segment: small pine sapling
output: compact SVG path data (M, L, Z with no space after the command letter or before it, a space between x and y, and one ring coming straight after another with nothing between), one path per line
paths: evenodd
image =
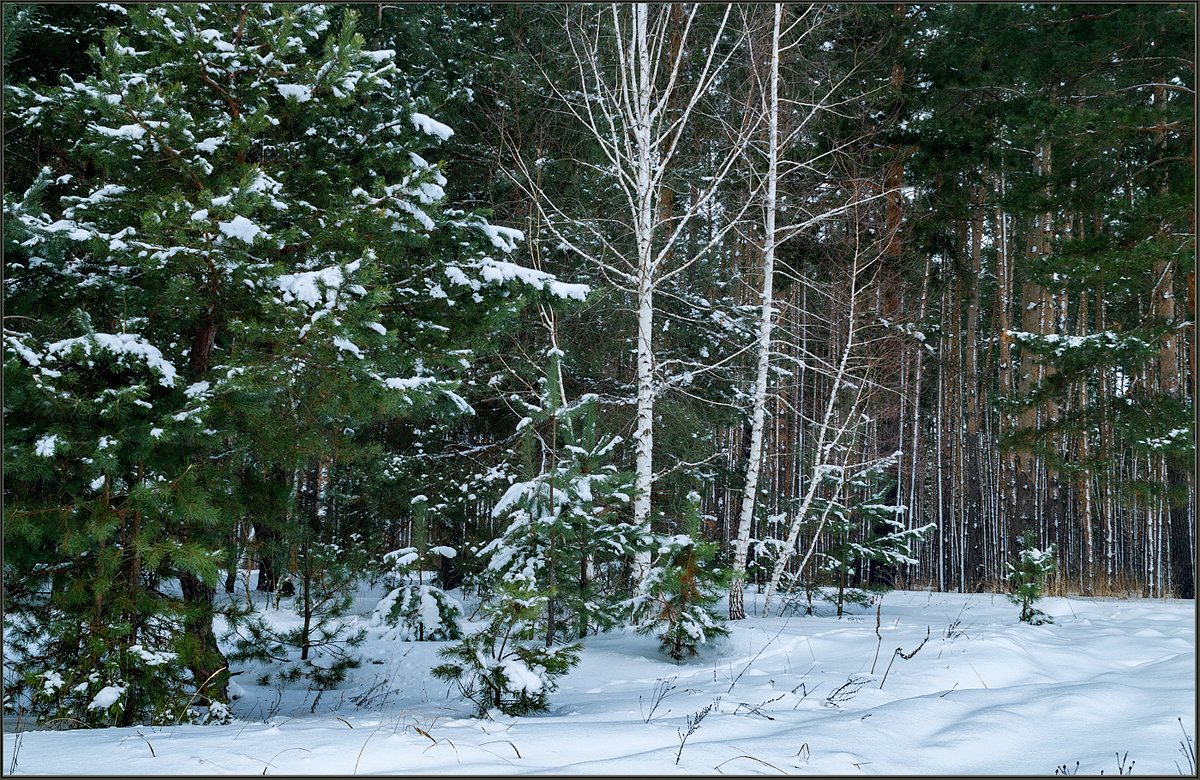
M874 598L867 590L849 587L851 571L869 563L885 569L918 562L912 557L912 549L935 524L931 524L918 528L906 529L898 516L906 508L887 503L888 497L894 494L895 479L887 476L884 469L895 463L896 455L873 462L851 476L845 483L845 498L813 501L823 513L828 510L827 531L831 542L827 549L818 554L818 569L832 578L837 589L831 600L836 604L838 617L842 616L845 602L867 606Z
M348 548L329 542L306 541L296 550L297 570L290 574L294 587L293 608L301 621L300 626L280 631L273 628L257 614L232 629L235 650L230 660L255 661L278 664L280 681L291 682L308 679L319 689L328 689L343 682L350 670L362 664L354 651L365 640L366 631L354 628L357 618L350 614L354 601L354 593L367 567L366 555L353 537Z
M434 668L434 676L456 682L464 696L475 702L480 717L493 708L514 716L544 710L559 677L577 663L580 644L557 644L586 635L590 627L606 628L618 622L619 604L611 589L624 565L635 556L640 538L634 526L620 518L632 499L632 476L605 462L621 439L597 436L595 421L596 396L586 396L574 405L563 404L554 350L540 406L525 405L529 416L518 423L517 430L537 439L542 447L544 468L530 480L514 482L493 508L493 517L508 519L506 531L479 552L488 563L479 581L490 592L482 608L488 619L486 627L441 652L450 662Z
M657 635L662 651L677 662L696 654L700 645L728 634L721 617L712 608L726 588L730 572L714 563L719 544L705 542L700 539L699 495L693 491L689 496L683 524L684 533L663 539L657 559L644 579L637 595L629 601L631 617L639 624L638 633Z
M563 403L553 361L540 406L526 405L528 416L518 424L518 431L540 442L543 468L530 479L513 483L495 505L492 517L509 520L505 533L484 546L480 553L488 562L482 578L486 582L528 573L537 589L547 596L544 619L546 645L580 638L592 630L608 630L621 622L621 588L633 560L645 544L641 530L628 520L634 491L633 476L608 463L621 438L597 431L597 396L588 394L571 404Z
M461 618L462 608L458 601L447 595L443 589L426 580L426 576L432 576L430 560L435 556L454 558L457 552L446 546L429 547L424 550L424 524L427 501L424 496L417 496L412 503L417 546L407 547L387 553L384 557L385 574L395 585L376 607L372 620L373 625L385 624L391 627L387 634L391 638L407 641L450 641L462 638Z
M189 687L194 691L203 686L192 685L179 657L175 652L151 649L141 644L112 644L112 635L103 633L91 635L86 631L91 626L79 626L77 631L69 631L44 645L43 671L35 671L34 659L29 659L20 667L26 670L23 676L6 687L6 708L21 701L26 711L42 723L91 728L102 728L137 723L164 725L181 721L226 722L231 716L224 702L211 700L207 708L191 707L198 697L187 695ZM76 664L55 666L56 662L66 660L59 646L62 642L75 643ZM156 646L161 633L144 629L142 635L150 646Z
M564 674L579 661L580 644L549 646L539 639L548 598L544 592L540 592L533 577L518 573L502 579L494 588L495 597L484 607L488 623L482 630L467 636L439 654L449 661L431 670L435 677L456 683L464 696L476 704L476 717L484 717L493 708L507 715L518 716L543 711L548 707L548 696L557 686L555 678Z
M1033 532L1025 532L1021 538L1021 547L1015 564L1010 562L1006 564L1007 577L1014 589L1008 596L1009 600L1021 607L1020 621L1036 625L1054 622L1049 615L1033 607L1034 603L1044 595L1046 577L1056 570L1055 557L1058 546L1052 543L1046 550L1037 549Z

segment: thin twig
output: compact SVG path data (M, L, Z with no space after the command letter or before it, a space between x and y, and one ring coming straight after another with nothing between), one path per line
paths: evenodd
M881 601L877 606L877 610L875 631L877 638L877 647L871 670L871 673L874 674L876 665L878 658L882 640L880 632L881 609L882 603Z
M782 770L770 763L749 755L743 755L736 756L717 765L714 769L723 774L720 768L729 762L740 759L747 759L752 760L776 770L782 774L788 774L783 770Z
M351 774L357 774L358 766L364 751L371 738L377 734L382 727L382 723L371 733L364 742L359 752L353 769Z
M726 693L731 692L733 688L740 679L743 674L748 670L757 659L781 634L787 623L785 623L775 635L752 657L738 674L732 681Z
M896 648L880 685L881 690L885 682L896 657L900 657L906 660L911 660L924 646L929 641L931 630L927 625L927 635L922 641L914 650L907 654L903 652L902 648L898 647Z

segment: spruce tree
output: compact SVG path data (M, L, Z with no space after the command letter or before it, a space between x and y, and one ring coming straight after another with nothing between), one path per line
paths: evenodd
M607 630L621 622L622 592L628 585L631 564L646 541L628 516L634 491L632 475L608 463L621 439L596 434L596 396L586 396L573 403L564 402L558 371L560 351L551 349L540 404L522 404L527 414L517 425L533 452L536 445L540 469L532 478L513 482L494 506L492 516L507 521L505 532L478 550L487 565L478 577L487 625L441 652L448 662L432 670L436 677L457 682L462 693L476 703L479 715L494 707L510 715L545 710L557 677L577 663L581 645L576 641L592 630Z

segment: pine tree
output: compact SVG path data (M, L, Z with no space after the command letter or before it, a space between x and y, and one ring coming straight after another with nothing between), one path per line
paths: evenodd
M1022 537L1016 563L1011 562L1006 565L1007 577L1014 590L1008 594L1009 601L1021 607L1019 619L1024 622L1036 625L1053 622L1052 617L1031 606L1044 595L1046 577L1056 571L1055 556L1058 548L1053 544L1044 550L1035 547L1036 540L1032 532L1026 532Z
M521 403L527 415L516 424L532 451L536 442L541 469L530 479L513 482L495 505L491 515L508 523L504 533L481 548L478 555L488 562L478 579L487 625L441 653L452 662L434 668L434 676L458 682L461 692L476 703L480 715L493 706L508 714L522 714L545 709L556 678L578 662L580 643L560 644L584 637L590 630L605 630L620 623L621 595L630 578L630 567L644 543L643 535L627 516L634 495L633 476L607 463L621 439L596 434L596 396L586 396L571 405L563 399L559 367L561 352L551 348L539 405Z
M1025 304L1044 311L1044 327L1023 327L1009 334L1034 370L1034 380L1007 401L1025 423L1005 439L1005 444L1035 454L1083 495L1085 536L1092 537L1092 484L1109 482L1116 463L1143 461L1149 466L1139 475L1122 474L1121 498L1154 516L1148 538L1147 589L1156 594L1169 581L1183 595L1195 591L1186 492L1187 472L1194 472L1193 407L1183 382L1179 346L1187 318L1177 301L1185 295L1185 281L1194 271L1192 140L1191 68L1169 56L1129 57L1131 44L1163 51L1183 48L1192 33L1178 9L1148 8L1047 22L1045 35L1056 40L1064 28L1089 42L1083 52L1047 51L1043 65L1062 86L1043 98L1052 131L1040 170L1039 209L1045 211L1039 251L1029 258L1027 275L1051 296ZM1085 567L1094 573L1097 568L1089 545ZM1157 565L1158 550L1168 548L1173 556Z
M896 567L917 562L912 555L914 546L922 541L924 535L936 526L931 524L915 528L906 528L900 517L906 507L884 503L888 497L894 495L895 480L885 472L894 465L896 457L871 462L849 477L845 486L846 495L822 502L818 509L823 515L828 511L826 530L829 541L817 557L817 570L830 577L837 589L833 600L837 607L837 616L842 617L845 602L867 604L872 597L865 591L850 587L852 573L865 570L867 563L875 563L885 567Z
M366 639L367 630L357 627L358 617L351 612L356 592L369 561L354 537L344 545L307 538L298 547L296 568L285 581L289 605L300 624L280 630L260 615L251 615L237 622L227 639L232 640L235 650L230 656L231 661L264 663L270 670L258 676L259 684L266 685L273 677L286 684L301 681L319 690L329 689L343 682L349 671L362 665L354 650Z
M719 543L703 541L699 510L700 498L698 493L692 492L688 497L687 509L682 522L682 533L660 539L657 557L634 597L628 603L631 617L638 626L638 633L657 635L662 651L677 662L697 653L699 646L728 635L723 618L712 609L728 587L729 571L716 563Z
M482 717L494 708L508 715L522 715L545 710L548 706L548 696L558 686L554 679L564 674L579 661L580 644L548 646L541 640L549 598L525 572L517 572L494 585L493 597L485 608L488 624L440 653L448 662L432 669L434 677L457 683L461 693L476 704L476 714Z
M177 537L178 517L191 515L198 522L216 520L193 474L189 473L164 432L158 410L179 403L183 396L175 370L156 348L135 334L97 333L85 311L77 311L74 320L83 335L31 347L6 333L6 415L13 415L5 433L5 602L17 619L8 624L6 664L20 675L5 704L15 704L30 693L30 713L42 720L61 718L91 726L126 725L139 721L164 722L190 717L189 700L205 680L187 684L183 663L187 648L179 643L184 606L162 595L159 585L179 570L215 577L214 562L206 547Z
M568 405L561 396L557 354L552 352L540 406L525 405L526 416L518 424L530 443L538 442L541 470L534 478L513 483L495 505L492 516L509 521L503 534L483 547L479 554L488 560L485 577L491 580L523 577L546 594L545 637L547 647L559 640L581 638L591 630L606 630L621 622L620 607L634 557L644 545L643 535L627 515L634 493L632 476L609 463L621 438L597 434L597 398L592 394Z
M369 467L379 456L369 431L382 420L471 414L470 406L455 389L482 336L510 319L529 293L581 299L585 289L494 256L510 253L522 235L471 213L441 208L446 178L424 155L453 132L393 85L392 50L367 51L350 12L313 6L128 6L122 28L108 28L85 79L6 85L6 125L21 128L21 148L55 148L55 167L45 166L22 192L5 191L6 307L5 387L13 417L6 429L6 463L42 463L5 483L6 592L34 594L54 571L80 570L44 610L29 600L29 612L113 628L111 647L132 646L145 620L171 615L159 646L178 653L200 702L223 700L228 671L213 626L218 565L233 566L227 551L239 516L268 532L281 552L298 549L302 562L329 540L320 511L297 523L303 469ZM68 388L53 379L98 367L104 372ZM93 663L68 641L60 667ZM156 583L178 578L184 598L162 597ZM265 482L276 500L256 500L254 487ZM124 717L134 718L142 705L129 702ZM123 614L123 593L136 598ZM45 518L62 517L60 530Z
M376 607L372 622L390 625L389 635L407 641L448 641L461 639L463 634L460 622L463 607L440 587L425 581L426 574L431 574L432 561L439 558L454 558L457 554L453 547L429 545L426 540L427 497L418 494L412 501L414 509L414 545L389 552L384 557L384 569L387 580L396 584Z

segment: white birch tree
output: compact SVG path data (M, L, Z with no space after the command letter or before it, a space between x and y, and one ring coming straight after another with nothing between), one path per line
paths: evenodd
M651 515L651 493L655 475L653 462L655 402L677 379L664 379L655 358L655 295L666 282L710 254L743 217L752 199L728 212L715 208L719 194L735 175L749 137L748 127L738 128L732 143L722 151L685 203L665 214L660 200L680 153L685 131L701 112L701 103L727 68L742 41L730 21L732 6L704 11L699 3L676 7L665 4L613 4L603 7L583 6L570 10L565 27L579 88L575 90L550 82L553 95L603 155L604 165L579 161L612 185L618 194L619 211L607 221L618 226L619 239L601 224L570 214L528 183L534 180L528 165L518 158L515 179L533 197L548 229L561 246L583 258L619 289L632 296L636 313L635 469L637 494L633 509L635 523L648 529ZM703 242L688 243L690 226L715 217L719 222ZM699 33L703 13L720 14L709 34ZM688 54L706 52L693 63Z
M761 177L760 190L763 194L763 217L760 307L757 338L754 345L756 363L755 378L751 396L749 452L734 549L734 560L729 596L729 617L734 620L745 618L743 592L751 533L761 470L774 319L777 314L774 297L775 255L779 245L794 235L850 209L871 197L862 197L855 187L842 203L808 198L820 205L807 211L796 224L778 225L780 206L779 190L782 178L804 173L806 181L829 178L828 172L838 149L818 151L788 161L783 155L807 133L811 134L822 115L845 102L840 93L850 74L835 82L819 82L807 100L789 100L781 96L780 60L788 51L802 46L817 47L813 36L822 26L822 10L814 5L805 6L785 30L783 4L774 4L770 44L766 56L768 73L765 85L759 78L760 128L765 126L766 141L762 148L749 147L765 158L766 168ZM781 134L781 107L797 116L792 130ZM757 58L751 56L753 75L758 78ZM753 47L753 36L747 36L748 43ZM805 508L813 496L806 496Z
M868 400L877 387L872 379L873 357L867 348L878 325L871 304L876 294L876 278L880 263L882 247L862 247L862 232L857 223L859 214L849 216L855 245L845 272L844 285L845 301L836 301L830 290L824 293L830 296L830 337L835 340L837 331L844 328L845 338L821 370L830 374L819 418L815 420L812 469L798 507L791 515L786 539L781 547L765 592L762 615L766 616L805 525L812 527L810 543L797 569L802 572L813 556L835 501L818 502L822 487L828 488L830 500L840 494L849 470L861 471L871 464L849 462ZM824 505L817 517L814 505ZM833 477L831 486L827 476Z

